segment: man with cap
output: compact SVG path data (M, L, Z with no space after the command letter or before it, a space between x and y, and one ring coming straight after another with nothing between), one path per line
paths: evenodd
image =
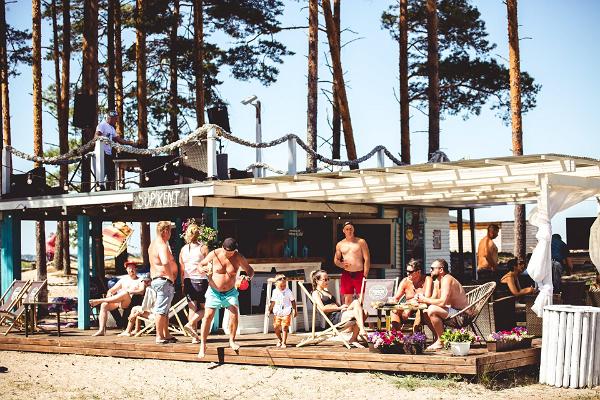
M350 222L345 222L343 226L344 239L337 243L334 258L334 264L343 270L340 285L340 293L344 298L344 304L350 305L353 300L354 293L360 296L363 278L367 278L370 268L370 255L367 243L364 239L355 236L354 225Z
M93 299L89 301L91 308L100 305L99 320L99 330L92 336L103 336L106 332L106 321L109 312L118 308L126 309L131 303L132 295L143 295L145 291L145 286L142 280L139 279L136 272L137 264L131 261L126 261L125 266L128 275L122 278L112 287L108 290L106 298L97 299Z
M102 136L121 144L135 146L135 142L121 138L117 133L115 127L117 120L119 114L115 111L109 111L106 115L105 119L97 125L95 134L97 137ZM111 189L115 189L115 166L113 161L114 159L111 146L107 144L104 144L104 167L107 180L107 188Z
M227 308L230 312L230 324L229 328L230 336L229 345L235 351L239 350L239 345L235 343L235 339L238 323L239 308L238 289L242 280L251 280L254 275L254 271L243 255L239 254L237 241L232 238L226 238L223 243L222 248L211 251L199 264L199 269L208 275L209 288L206 293L205 313L202 321L200 350L198 354L198 358L204 358L206 350L206 341L216 309L221 308ZM240 268L247 274L236 281L237 274Z

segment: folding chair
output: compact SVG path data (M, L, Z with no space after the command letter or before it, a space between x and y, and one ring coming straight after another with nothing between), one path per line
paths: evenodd
M337 324L333 324L331 321L323 311L313 300L311 293L305 288L304 283L300 282L298 284L303 292L312 304L312 327L310 335L303 339L296 347L300 347L313 344L317 344L333 337L339 337L345 346L350 350L351 347L347 340L340 334L339 329L345 329L352 323L357 323L352 320L341 322ZM324 330L319 332L315 332L317 310L326 323L329 327Z
M27 294L27 290L31 284L31 280L13 280L13 281L6 291L4 292L0 298L0 326L4 320L13 315L17 308L21 305L23 297Z
M168 314L168 321L175 317L177 321L177 327L170 324L168 328L171 332L183 335L188 336L184 329L180 318L179 317L178 313L185 309L187 305L187 299L184 297L176 303L170 307ZM138 316L138 318L144 322L145 327L138 332L135 336L138 337L144 334L148 334L155 330L156 326L156 321L153 319L146 318Z
M362 306L364 311L367 315L365 322L371 322L372 318L377 318L377 311L371 304L375 302L387 302L388 297L393 297L398 286L399 279L397 278L379 279L371 279L363 278L359 300Z
M466 293L468 305L466 307L443 320L444 325L457 329L469 327L477 334L483 336L482 331L476 327L475 323L483 308L488 304L488 300L491 296L496 286L496 282L487 282Z
M29 285L21 297L21 301L16 309L12 312L4 313L3 320L6 324L7 320L10 324L8 328L4 333L5 337L13 328L21 329L24 325L24 319L26 308L24 303L34 303L37 301L39 293L47 284L46 280L42 281L29 281ZM35 325L35 318L34 320L34 327Z

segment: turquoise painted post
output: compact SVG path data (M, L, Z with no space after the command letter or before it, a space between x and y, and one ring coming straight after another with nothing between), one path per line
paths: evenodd
M0 285L2 293L6 291L14 279L21 279L21 222L19 218L14 215L9 213L5 213L0 223L1 237L1 266Z
M284 211L283 216L284 216L283 225L284 229L293 229L298 227L298 221L297 217L298 215L297 211ZM291 256L296 257L298 256L298 239L296 236L288 237L288 245L291 252Z
M90 296L90 229L89 225L90 219L88 216L81 215L77 216L78 256L78 329L89 329L90 325L90 308L89 304Z
M203 209L206 216L205 224L215 229L218 229L218 208L214 207L207 207Z

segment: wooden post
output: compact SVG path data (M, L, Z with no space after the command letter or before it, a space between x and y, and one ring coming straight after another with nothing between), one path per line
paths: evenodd
M297 211L284 211L283 215L284 217L283 225L284 229L293 229L297 228L298 223L297 219L297 215L298 215ZM290 254L293 258L298 256L298 239L295 235L291 237L288 237L288 245L290 249Z
M177 263L179 269L183 268L183 266L179 264L179 258L178 256L183 246L183 238L181 237L182 231L182 221L181 217L177 217L179 218L175 218L175 223L174 236L172 233L171 237L172 251L175 259L176 265ZM179 270L176 279L176 289L179 289L181 286L181 282Z
M475 281L476 277L477 260L476 255L476 247L475 224L475 211L472 207L469 211L470 239L471 237L471 253L472 261L471 259L472 267L472 277Z
M98 218L94 218L91 222L92 249L91 256L92 260L91 265L91 276L99 276L103 279L105 275L104 254L102 231L102 220ZM119 270L119 266L115 264L115 270L118 271Z
M21 280L21 222L19 218L9 213L3 213L0 224L1 236L1 255L0 280L1 294L5 292L11 284L14 279Z
M78 329L89 329L90 323L90 308L89 304L90 294L90 281L89 277L90 261L90 230L89 226L90 218L84 215L77 216L78 256Z
M105 186L105 188L109 188L106 186L105 177L104 152L104 143L100 140L96 140L94 150L95 163L93 168L94 170L96 185Z
M288 141L288 167L287 174L290 175L295 175L297 171L296 164L296 139L294 138L289 138Z
M213 128L208 131L207 138L207 174L208 178L212 178L217 176L216 149L217 149L216 145L217 133L215 128Z

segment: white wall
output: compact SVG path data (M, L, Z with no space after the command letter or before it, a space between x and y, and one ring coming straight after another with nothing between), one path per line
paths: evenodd
M449 210L446 208L425 208L424 244L425 250L425 268L427 273L429 273L431 263L436 259L441 258L446 259L450 264L450 244L449 221ZM433 230L441 230L441 249L433 249Z

